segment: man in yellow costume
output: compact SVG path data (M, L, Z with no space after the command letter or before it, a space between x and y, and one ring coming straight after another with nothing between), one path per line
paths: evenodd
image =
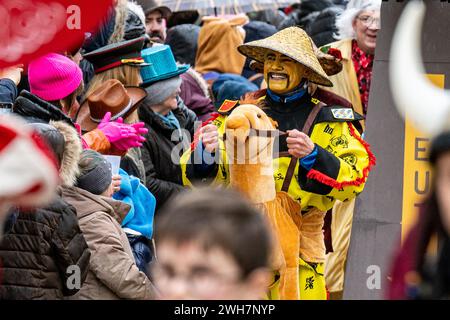
M347 201L357 196L363 190L369 171L375 162L375 158L359 134L361 116L353 111L347 101L333 94L319 89L311 96L307 89L310 83L331 87L332 84L319 62L314 52L312 41L303 30L297 27L290 27L279 32L268 38L247 43L238 47L240 53L264 65L264 73L267 89L252 94L251 98L247 97L245 103L256 104L264 110L268 116L278 123L278 131L287 133L279 137L278 150L274 151L274 176L277 191L285 191L294 199L300 202L302 219L300 230L299 287L301 299L327 299L324 276L325 247L322 228L326 211L332 208L336 200ZM225 120L240 101L225 101L215 116L199 130L189 151L185 152L181 160L184 185L190 185L210 183L229 184L229 174L223 137ZM275 290L271 290L268 297L276 300ZM277 288L277 278L275 277L271 288Z

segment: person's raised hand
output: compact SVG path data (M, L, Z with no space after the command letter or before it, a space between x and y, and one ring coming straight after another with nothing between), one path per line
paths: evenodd
M218 131L218 127L213 124L209 124L201 128L200 135L201 140L206 151L210 153L215 153L219 146Z

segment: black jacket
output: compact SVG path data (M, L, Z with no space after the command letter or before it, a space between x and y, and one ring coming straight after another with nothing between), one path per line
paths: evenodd
M48 123L51 121L63 121L69 125L74 126L74 124L70 117L64 114L62 110L46 101L45 101L25 90L23 90L17 98L14 103L12 109L13 113L23 118L28 122L33 123Z
M337 32L337 29L335 25L336 17L343 12L343 9L337 6L333 6L325 9L320 12L317 16L315 20L311 21L307 26L305 30L308 34L313 40L316 46L320 47L335 41L336 40L334 36Z
M71 271L70 266L79 267L80 285L82 285L86 277L89 266L90 253L84 238L79 227L75 209L58 197L53 203L45 208L37 209L30 212L20 211L17 218L10 232L6 234L0 243L0 256L3 266L2 284L0 286L0 299L60 299L66 296L75 294L80 288L71 286L77 282L69 276L77 274Z
M178 154L180 158L184 149L180 147L182 140L179 136L172 141L172 135L175 130L170 128L147 106L144 101L139 109L139 117L141 121L145 122L146 127L149 131L145 136L146 140L141 150L146 173L146 186L155 197L157 211L172 196L183 190L181 169L178 161L172 161L171 155L172 151L175 147L179 148ZM181 100L179 100L179 107L173 112L180 124L181 129L185 129L189 135L189 139L193 136L194 126L196 119L195 113L185 107ZM189 147L190 141L184 140Z

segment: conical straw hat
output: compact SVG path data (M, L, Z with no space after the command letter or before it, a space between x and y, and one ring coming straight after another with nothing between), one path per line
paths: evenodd
M314 83L325 86L332 87L332 83L321 66L313 50L312 41L305 31L298 27L290 27L280 31L273 35L267 38L247 43L239 46L238 51L242 54L250 58L259 62L264 63L265 57L268 51L272 51L280 53L291 58L309 69L308 80Z

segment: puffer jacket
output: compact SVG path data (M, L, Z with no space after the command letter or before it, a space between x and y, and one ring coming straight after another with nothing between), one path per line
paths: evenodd
M175 139L174 142L171 138L175 130L170 128L146 105L145 99L138 110L140 120L145 122L146 127L149 131L145 136L146 140L142 148L142 158L146 172L146 186L156 199L156 215L158 211L170 197L184 190L182 184L181 169L178 161L172 161L171 154L173 149L178 145L177 155L181 156L183 151L181 147L182 139ZM190 141L185 141L193 136L194 124L196 117L194 112L186 108L179 98L179 107L172 111L180 124L181 129L185 129L189 136L184 141L189 147Z
M92 194L84 190L74 187L63 189L61 197L76 208L80 226L89 247L92 253L87 278L81 289L72 299L91 299L95 300L128 299L150 299L154 297L155 289L145 274L139 271L135 263L132 251L126 235L121 227L121 222L131 207L123 202Z
M333 6L325 9L320 12L316 18L308 24L305 30L308 34L313 40L315 44L319 47L335 41L334 35L337 33L337 29L335 25L336 17L343 12L343 9L337 6Z
M12 109L13 113L23 118L28 122L33 123L48 123L51 121L62 121L74 127L74 124L70 117L64 114L62 110L53 105L48 102L41 99L35 95L25 90L23 90L14 102Z
M73 272L68 267L75 266L79 268L80 284L86 279L89 263L90 254L88 247L79 227L75 209L58 196L52 204L44 208L28 211L21 211L11 230L4 237L0 243L0 258L3 264L2 284L0 286L0 299L24 299L28 300L35 299L60 299L75 294L79 289L76 285L76 281L72 282L71 277L77 275L77 271Z
M15 101L11 111L30 123L48 123L51 121L61 121L73 127L76 126L73 120L59 108L29 92L25 90L23 90ZM86 133L82 137L83 145L87 148L93 149L103 154L114 154L114 148L100 129L96 129Z

